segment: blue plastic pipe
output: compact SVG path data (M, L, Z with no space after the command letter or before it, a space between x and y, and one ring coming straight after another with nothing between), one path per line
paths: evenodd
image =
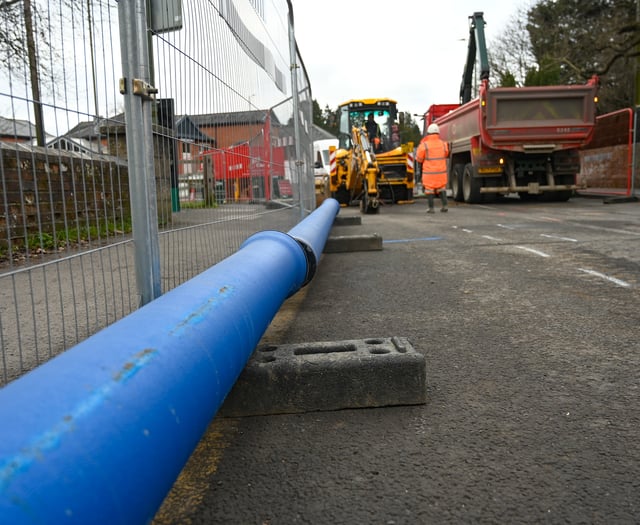
M308 283L312 278L315 272L335 218L339 211L340 206L337 200L333 199L327 199L313 212L314 220L312 221L303 220L296 226L289 231L289 235L296 239L304 248L308 264L308 274L304 284Z
M141 524L150 522L209 424L214 417L282 303L310 279L309 252L318 258L330 227L316 222L333 221L340 205L331 199L294 228L297 237L276 231L261 232L247 239L235 254L17 380L0 390L0 523L13 525L65 523L92 524Z

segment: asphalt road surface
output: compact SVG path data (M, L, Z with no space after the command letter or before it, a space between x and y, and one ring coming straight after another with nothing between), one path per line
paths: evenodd
M314 281L286 303L264 338L270 342L291 343L404 336L426 357L428 402L420 405L235 418L216 418L157 516L155 524L259 524L632 523L640 523L640 203L604 204L602 199L575 198L566 203L520 202L516 197L487 205L451 205L449 212L426 215L425 201L403 206L384 206L378 215L363 215L361 225L334 227L332 235L379 233L384 240L383 251L324 254ZM357 208L341 209L340 216L359 215Z

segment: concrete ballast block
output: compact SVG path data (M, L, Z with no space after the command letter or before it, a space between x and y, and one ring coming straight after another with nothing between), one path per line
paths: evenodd
M334 219L333 226L340 226L361 225L362 223L361 216L352 215L350 216L341 216L339 215Z
M407 338L393 337L372 339L261 346L256 350L218 413L221 417L233 417L372 407L422 404L426 402L426 369L424 356L416 351Z
M329 236L325 244L324 253L335 253L361 251L375 251L382 250L382 238L379 234L375 233L373 234L337 236Z

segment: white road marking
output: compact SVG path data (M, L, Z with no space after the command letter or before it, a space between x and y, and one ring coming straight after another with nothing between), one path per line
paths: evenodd
M622 287L628 288L632 286L629 282L592 270L581 268L577 268L583 272L604 279L612 283ZM542 251L519 245L515 247L542 257L546 258L550 257L550 255ZM559 236L551 234L539 234L543 237L571 242L578 242L577 239ZM603 231L612 231L618 233L623 233L637 235L637 233L629 231L598 227L590 227L593 229L597 229ZM501 243L504 240L488 235L482 235L483 238ZM506 229L514 229L512 227L501 224L497 224L497 226ZM547 217L544 217L544 219L556 222L561 222L560 220ZM473 231L462 227L461 231L468 233L473 233Z
M561 240L573 242L577 242L577 239L570 238L564 237L559 236L551 234L539 234L543 237L551 238Z
M607 232L617 233L635 236L639 236L640 234L636 231L632 231L621 229L610 228L592 225L580 224L579 226L583 228Z
M591 275L596 276L611 282L619 286L627 288L632 286L627 282L605 274L592 270L581 268L578 269L583 272Z
M544 252L530 248L523 246L515 246L518 248L543 257L550 257L550 255Z

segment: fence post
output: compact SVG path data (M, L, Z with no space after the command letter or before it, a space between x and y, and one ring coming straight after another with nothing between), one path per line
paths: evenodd
M295 38L293 11L290 0L288 3L289 14L288 21L291 77L293 118L295 147L295 159L294 163L296 176L298 180L298 194L300 206L300 220L305 219L305 205L301 165L301 142L299 116L299 95L298 91L297 74L298 65L297 60L297 52Z
M146 0L120 0L118 4L122 69L123 77L120 82L120 90L124 98L126 129L126 139L131 199L133 235L135 248L135 262L137 285L141 306L148 303L161 295L161 290L157 204L155 179L152 125L152 113L156 89L150 85L150 74L151 68L148 49Z
M636 188L635 187L636 170L637 144L638 112L640 108L637 101L633 109L633 119L632 126L633 124L632 139L632 152L631 173L631 177L630 186L628 190L629 197L635 197Z

